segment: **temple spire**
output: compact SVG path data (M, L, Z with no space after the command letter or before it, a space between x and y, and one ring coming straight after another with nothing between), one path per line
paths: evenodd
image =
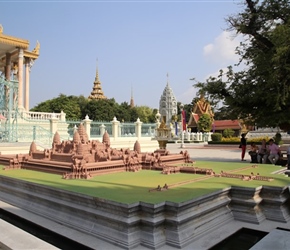
M98 59L97 57L96 64L96 73L95 80L96 82L100 82L99 78L98 65Z
M131 87L131 93L130 106L132 109L135 105L134 106L133 92L133 87Z
M101 83L99 78L98 65L98 61L97 59L96 74L95 80L93 84L93 89L89 97L87 98L89 99L93 99L97 100L102 99L106 99L102 90Z

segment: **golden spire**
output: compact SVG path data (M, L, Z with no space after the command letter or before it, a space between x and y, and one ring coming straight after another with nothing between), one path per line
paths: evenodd
M87 98L89 99L93 99L97 100L102 99L106 99L102 90L101 83L99 79L98 66L98 61L97 59L96 75L95 80L93 84L94 84L93 89L89 97Z
M99 78L98 67L98 59L97 57L96 66L96 75L95 80L96 82L100 82Z
M130 106L132 109L135 105L134 106L133 92L133 87L131 87L131 95Z
M3 27L1 23L0 25L0 34L4 33L3 32Z

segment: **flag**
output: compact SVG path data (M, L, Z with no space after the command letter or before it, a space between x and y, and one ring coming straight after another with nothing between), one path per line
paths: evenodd
M186 114L185 110L182 110L182 126L184 132L186 129Z

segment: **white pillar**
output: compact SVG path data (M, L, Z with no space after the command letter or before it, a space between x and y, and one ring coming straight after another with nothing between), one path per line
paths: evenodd
M139 118L138 118L136 122L135 123L135 130L136 136L139 140L141 137L141 133L142 123Z
M101 124L100 129L100 136L102 137L103 136L105 132L105 128L106 128L104 124Z
M63 110L61 110L60 117L60 121L66 121L66 113L63 112Z
M23 49L21 48L19 48L18 57L18 80L19 84L18 91L18 107L19 109L23 109L23 58Z
M118 118L114 117L112 123L112 135L114 139L117 139L118 137L118 130L119 124L120 122L116 119Z
M25 107L26 111L29 111L29 93L30 89L29 91L30 85L30 58L25 58Z
M91 136L90 135L91 128L91 124L92 120L90 120L88 115L86 115L85 119L83 121L84 127L88 136L88 139L89 141Z
M58 128L57 126L58 122L58 118L55 117L55 116L52 116L51 120L50 118L50 132L54 135Z

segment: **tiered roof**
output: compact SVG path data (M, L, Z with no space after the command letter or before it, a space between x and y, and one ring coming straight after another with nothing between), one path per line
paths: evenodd
M96 70L96 75L95 80L93 84L94 84L93 89L89 97L88 98L92 100L94 100L107 99L102 90L101 83L99 79L98 66Z

